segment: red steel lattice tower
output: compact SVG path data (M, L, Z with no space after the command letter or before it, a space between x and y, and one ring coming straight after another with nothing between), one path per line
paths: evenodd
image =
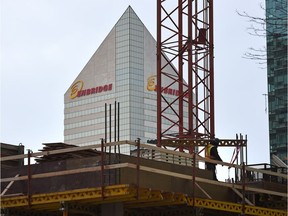
M214 138L214 91L213 28L213 0L178 0L178 6L176 0L157 0L157 145L161 147L161 140L172 139L187 139Z

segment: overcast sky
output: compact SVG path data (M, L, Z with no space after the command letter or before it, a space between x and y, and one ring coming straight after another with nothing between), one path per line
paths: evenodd
M64 120L64 94L79 73L126 9L130 4L155 39L156 33L156 0L32 0L1 0L1 135L0 142L19 145L21 143L35 152L42 148L42 143L53 142L63 142ZM264 12L259 5L264 0L215 0L214 4L215 54L215 84L216 136L225 139L234 139L237 132L248 136L248 163L255 163L269 162L268 121L268 116L265 110L265 97L263 96L267 91L266 69L261 69L259 65L252 61L243 58L243 54L251 47L260 48L266 44L264 39L250 36L247 32L250 22L236 14L236 10L245 11L255 16L263 16ZM227 149L220 148L220 153L225 161L229 162L232 156Z

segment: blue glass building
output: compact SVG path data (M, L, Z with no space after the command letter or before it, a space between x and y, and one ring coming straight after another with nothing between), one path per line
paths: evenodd
M287 0L266 0L266 17L267 49L267 59L268 93L269 115L269 128L270 150L270 157L274 154L277 156L287 164L287 92Z

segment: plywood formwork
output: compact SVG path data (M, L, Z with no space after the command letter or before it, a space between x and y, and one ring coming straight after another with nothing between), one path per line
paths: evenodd
M1 157L4 157L16 155L20 155L24 154L24 147L21 143L18 145L13 145L4 143L0 143L0 149ZM16 167L21 166L24 164L24 160L22 159L18 160L11 160L4 162L1 163L1 170L8 169L9 169L12 167Z

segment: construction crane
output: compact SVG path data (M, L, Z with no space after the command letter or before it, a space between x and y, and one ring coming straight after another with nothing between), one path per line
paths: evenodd
M161 147L161 141L167 139L181 139L185 138L192 139L206 138L210 139L215 137L214 114L214 68L213 51L214 47L213 40L213 0L203 0L193 1L179 0L175 7L171 7L171 1L157 0L157 109L157 145ZM164 92L172 86L177 89L179 93L176 99L172 101L168 99ZM184 122L184 117L188 117L188 122ZM163 83L164 79L169 81Z
M163 0L158 0L157 3L157 147L169 146L181 151L185 149L196 153L195 146L204 146L215 138L214 86L214 49L213 0L196 0L192 1L180 0L172 5L171 1ZM246 146L247 140L240 135L240 139L220 139L220 146L236 146L237 148ZM176 98L172 100L167 93L172 88L177 90Z

